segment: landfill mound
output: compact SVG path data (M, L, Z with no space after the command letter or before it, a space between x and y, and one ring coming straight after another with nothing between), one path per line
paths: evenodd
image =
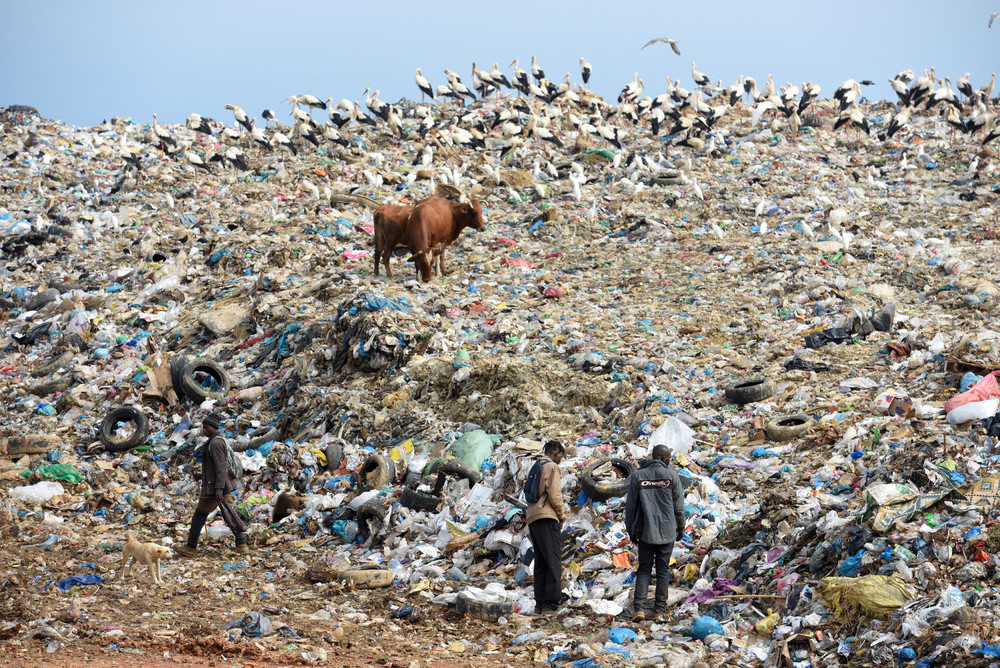
M976 135L949 127L938 111L914 112L900 129L895 104L856 102L846 128L840 100L814 99L800 122L735 100L723 112L678 112L675 129L646 127L657 107L609 106L580 91L572 107L564 90L547 101L498 97L465 106L401 101L376 119L343 108L324 126L229 127L207 118L181 125L137 124L126 118L88 129L65 126L21 105L3 110L0 134L0 417L1 652L4 664L43 650L65 664L130 655L158 661L245 661L247 665L410 665L475 661L484 665L868 665L882 663L993 665L998 656L993 583L1000 548L997 456L1000 353L995 262L998 189L996 161ZM635 552L622 523L626 477L658 441L669 445L685 485L687 526L670 571L671 608L662 619L631 623ZM233 553L227 524L213 515L196 558L163 561L163 585L153 586L144 566L122 575L125 534L172 547L184 543L198 497L203 417L217 411L245 473L234 503L249 523L250 553ZM373 209L382 204L413 204L434 193L481 203L488 229L462 232L447 250L448 273L420 283L409 249L397 249L391 278L373 271ZM549 438L564 442L564 605L556 616L533 617L532 558L520 493L533 458ZM692 113L711 116L711 130L693 130Z

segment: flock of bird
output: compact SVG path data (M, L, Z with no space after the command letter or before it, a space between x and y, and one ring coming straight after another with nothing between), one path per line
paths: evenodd
M292 121L281 125L274 110L262 111L263 128L239 106L226 104L236 123L232 127L193 112L186 120L186 130L161 126L154 113L148 142L167 155L175 156L197 171L211 172L218 166L244 172L250 168L245 150L292 153L329 144L365 153L365 133L385 133L393 143L412 140L414 166L442 166L435 156L446 155L453 165L442 169L443 179L457 185L471 162L477 162L486 175L498 177L502 161L534 162L535 172L546 174L554 169L540 170L538 148L569 153L567 141L576 149L602 141L617 152L614 163L638 164L647 172L676 168L668 150L673 147L689 147L698 155L715 155L731 132L723 124L738 106L747 105L754 129L767 118L793 138L814 111L822 90L813 82L777 86L769 73L761 89L754 78L744 77L726 87L691 65L692 89L685 89L679 80L668 78L665 92L644 96L645 84L638 74L622 88L615 103L609 103L586 87L594 74L590 62L580 57L580 85L567 73L560 83L553 83L533 55L528 71L515 59L509 76L494 63L488 71L473 61L468 84L453 70L444 68L445 83L433 86L418 67L415 78L422 102L387 103L379 98L379 90L365 89L364 106L356 100L323 100L309 93L289 97ZM952 90L950 77L940 80L932 67L918 78L908 69L889 80L898 97L897 111L876 134L879 140L892 140L920 111L929 117L936 113L953 130L972 135L980 133L984 145L1000 136L993 94L995 78L975 89L966 73ZM835 106L834 130L851 128L870 136L873 130L863 108L862 86L873 85L872 80L849 80L840 85L824 108L824 115ZM111 195L135 184L135 173L143 167L139 155L122 135L119 149L128 166ZM657 138L663 132L668 138L655 158L637 149L643 137ZM378 170L362 171L370 187L383 185ZM656 38L641 48L662 42L679 55L681 50L672 38ZM576 194L584 180L578 172L569 174ZM410 170L405 182L413 184L417 170ZM375 155L374 164L380 168L386 156ZM326 118L318 122L312 115L324 111Z

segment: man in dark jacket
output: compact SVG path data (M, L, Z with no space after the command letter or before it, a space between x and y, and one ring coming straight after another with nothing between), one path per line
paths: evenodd
M202 431L209 439L203 450L202 480L200 498L193 517L186 545L178 546L174 548L177 553L186 557L196 556L199 537L209 515L235 488L235 481L229 478L227 466L227 443L219 434L219 429L222 419L217 413L213 413L202 421ZM235 552L248 552L245 533L236 533L235 538Z
M643 464L641 468L630 476L626 504L626 527L631 540L638 545L638 558L634 594L634 622L642 621L646 618L647 598L652 570L655 564L657 577L653 613L659 615L665 612L668 593L668 568L675 540L680 540L683 535L685 523L684 496L681 481L676 471L668 466L671 455L670 449L663 445L653 447L652 459Z

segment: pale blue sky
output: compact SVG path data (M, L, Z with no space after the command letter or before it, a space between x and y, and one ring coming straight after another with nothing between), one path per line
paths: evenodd
M534 53L550 79L559 82L568 71L579 84L578 58L585 55L595 68L590 87L611 99L638 71L651 95L660 94L669 75L691 88L691 60L712 79L728 85L742 74L754 76L761 87L769 71L777 84L819 82L826 97L846 78L873 78L879 85L865 91L870 98L891 96L886 80L900 70L931 67L955 81L968 70L977 88L999 67L1000 23L987 30L989 12L1000 11L1000 0L891 2L844 0L833 2L591 2L433 2L294 0L290 2L151 2L4 1L0 37L5 59L0 72L0 105L29 104L46 116L78 125L92 125L112 116L130 116L137 122L151 122L154 110L165 122L182 122L191 111L232 123L224 104L235 103L255 117L267 106L287 120L289 107L282 100L294 93L362 100L365 87L379 88L382 99L419 98L413 74L418 65L434 85L446 82L442 69L448 66L470 83L473 59L485 70L496 60L509 77L509 63L517 56L526 70ZM639 51L648 38L670 36L681 46L681 57L661 43Z

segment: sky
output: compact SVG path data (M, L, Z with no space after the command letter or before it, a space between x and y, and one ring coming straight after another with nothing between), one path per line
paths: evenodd
M820 84L825 98L845 79L872 79L878 84L864 91L869 99L894 98L886 80L905 68L920 71L931 66L954 82L967 71L977 89L1000 67L1000 21L988 30L989 13L1000 10L1000 0L887 2L846 0L828 3L777 0L633 3L584 0L572 2L374 1L324 2L320 0L213 2L148 2L40 0L33 2L5 2L0 31L5 57L0 73L0 108L16 103L35 106L43 116L87 127L117 115L148 124L156 111L160 122L181 122L192 112L233 124L227 103L239 105L254 117L267 107L290 123L288 96L301 93L363 101L365 88L380 89L380 100L420 99L413 77L418 66L433 85L447 83L442 69L449 66L469 85L473 59L486 71L496 61L509 78L514 57L526 71L534 54L549 79L559 83L568 72L573 83L580 83L579 58L584 55L593 67L591 89L612 100L637 71L651 96L663 93L668 75L692 90L691 64L725 87L745 75L755 77L760 88L771 72L777 85L810 81ZM654 36L676 39L683 55L677 56L663 43L639 49Z

